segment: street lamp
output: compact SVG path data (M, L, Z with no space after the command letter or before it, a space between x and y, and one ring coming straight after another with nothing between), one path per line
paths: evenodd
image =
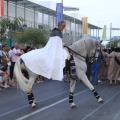
M75 42L75 34L76 30L75 17L75 11L79 11L79 8L73 7L63 7L63 10L66 11L74 11L74 26L75 30L74 34L73 43Z

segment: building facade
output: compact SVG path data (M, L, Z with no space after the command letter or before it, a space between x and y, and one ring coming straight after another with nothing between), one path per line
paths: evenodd
M42 4L39 0L39 2L34 1L34 2L30 0L5 0L5 7L4 12L5 10L5 17L10 18L8 19L13 20L15 16L16 17L20 17L19 16L23 17L24 21L24 22L22 23L27 25L27 27L33 27L38 28L41 26L39 25L44 25L47 29L50 32L56 25L56 13L55 8L56 3L53 4L52 2L50 5L50 2L42 2ZM63 18L66 22L67 25L66 26L65 30L63 31L64 37L64 39L73 39L78 40L82 34L82 21L76 18L75 19L75 23L73 17L65 14L63 14ZM98 27L93 25L89 23L88 24L88 35L91 36L95 36L93 31L98 29ZM49 8L47 7L50 7L51 6L53 7ZM47 5L48 3L50 6ZM91 32L92 30L93 34Z

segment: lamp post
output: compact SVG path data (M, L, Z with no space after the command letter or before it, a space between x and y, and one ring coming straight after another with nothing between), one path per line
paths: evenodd
M75 17L75 11L79 11L79 8L69 7L63 7L63 10L66 11L74 11L74 26L75 30L74 34L73 43L75 42L75 34L76 30ZM63 1L64 0L62 0L62 1Z

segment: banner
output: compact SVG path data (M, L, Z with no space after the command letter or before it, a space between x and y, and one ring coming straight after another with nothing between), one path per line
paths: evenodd
M102 39L105 40L106 38L106 25L104 25L102 36Z
M88 26L87 17L83 17L82 20L82 34L88 34Z
M56 6L56 26L58 26L58 22L62 20L63 19L62 8L62 3L57 3Z
M4 16L4 0L0 0L0 16Z

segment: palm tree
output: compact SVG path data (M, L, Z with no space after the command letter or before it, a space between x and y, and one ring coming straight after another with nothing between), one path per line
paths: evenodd
M11 25L11 21L9 19L5 18L1 18L0 23L0 35L1 41L5 39L6 39L6 35L5 34L7 28L8 30Z
M1 17L0 20L0 36L1 42L4 40L6 40L6 38L12 35L13 31L18 31L22 30L21 27L22 29L21 25L22 27L23 18L21 17L16 18L16 16L13 21L11 21L7 18L5 18Z
M10 22L12 22L12 30L14 31L18 30L16 31L20 31L22 27L23 19L22 17L17 17L19 18L15 17L14 16L14 20Z

